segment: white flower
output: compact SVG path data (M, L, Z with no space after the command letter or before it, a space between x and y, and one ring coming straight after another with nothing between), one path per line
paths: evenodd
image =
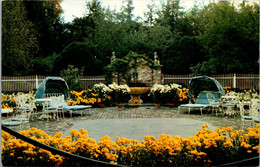
M110 88L114 91L121 91L123 93L130 93L130 87L129 89L128 85L124 84L125 85L118 85L115 83L107 85L110 87L108 88Z
M95 89L99 90L104 93L110 92L114 91L111 89L103 83L98 83L100 84L95 84L93 87L93 89Z

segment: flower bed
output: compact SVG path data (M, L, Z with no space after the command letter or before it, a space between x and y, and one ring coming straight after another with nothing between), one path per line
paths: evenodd
M185 139L178 136L170 137L172 136L163 134L157 139L152 136L145 136L143 140L140 141L118 137L116 142L111 141L109 136L102 137L99 142L89 138L86 130L80 129L80 131L73 129L70 133L71 135L61 139L62 132L58 132L53 136L47 135L44 131L33 128L30 130L20 132L20 133L33 139L61 150L78 155L98 160L114 163L133 166L141 165L144 166L205 166L218 165L241 160L253 157L259 156L259 124L254 128L248 128L248 132L233 130L232 127L219 128L212 132L208 129L207 125L203 125L202 130L198 132L193 136ZM49 166L58 165L68 166L72 165L70 160L64 157L58 155L54 155L50 152L36 147L12 136L2 130L2 161L3 165L8 166L20 165L29 166L33 165L42 166L40 165Z
M3 94L2 92L1 97L1 108L4 109L11 109L16 106L15 97L14 99L15 95L14 94L10 95L8 94Z

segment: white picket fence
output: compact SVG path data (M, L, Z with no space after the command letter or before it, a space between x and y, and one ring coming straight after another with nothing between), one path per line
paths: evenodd
M216 79L223 87L237 88L242 89L254 89L259 90L259 83L260 75L258 74L222 74L218 75L212 75L211 77ZM37 76L2 76L1 83L1 90L4 91L31 91L37 89L39 84L48 76L39 76L35 75ZM169 82L182 83L188 86L189 82L193 76L191 75L175 75L163 74L162 77L162 83L171 83ZM98 76L82 76L80 79L81 85L83 89L88 89L91 84L100 83L104 83L106 82L105 77L105 75L102 75Z

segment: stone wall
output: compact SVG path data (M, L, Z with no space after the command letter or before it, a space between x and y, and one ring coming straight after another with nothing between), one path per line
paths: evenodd
M137 79L138 82L145 83L146 85L151 87L153 84L157 83L161 83L162 79L162 77L161 68L159 67L153 68L153 69L148 66L144 65L137 67L138 78ZM118 83L118 79L117 72L113 72L112 75L112 82ZM134 82L134 74L135 70L133 69L132 68L129 72L129 73L131 76L131 82ZM125 82L122 78L122 76L120 76L120 84L126 84L126 80Z

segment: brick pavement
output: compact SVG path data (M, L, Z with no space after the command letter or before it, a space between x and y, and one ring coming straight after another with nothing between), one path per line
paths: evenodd
M10 127L12 129L17 131L30 129L33 127L43 130L49 135L53 135L57 132L63 132L63 133L75 124L81 121L89 120L108 119L124 119L147 118L186 118L204 121L209 123L216 127L221 127L232 126L236 130L240 130L240 116L238 115L234 117L217 116L214 114L209 113L208 115L204 114L207 112L206 110L202 116L199 111L191 111L191 114L188 114L184 109L179 115L176 108L162 107L157 109L152 106L148 107L128 108L124 108L120 109L116 107L97 108L93 108L83 111L83 116L75 115L71 118L67 114L65 118L61 118L59 121L55 120L51 120L48 122L45 120L39 120L35 117L32 117L35 119L20 126ZM245 127L249 127L247 123ZM4 121L4 118L1 119Z

